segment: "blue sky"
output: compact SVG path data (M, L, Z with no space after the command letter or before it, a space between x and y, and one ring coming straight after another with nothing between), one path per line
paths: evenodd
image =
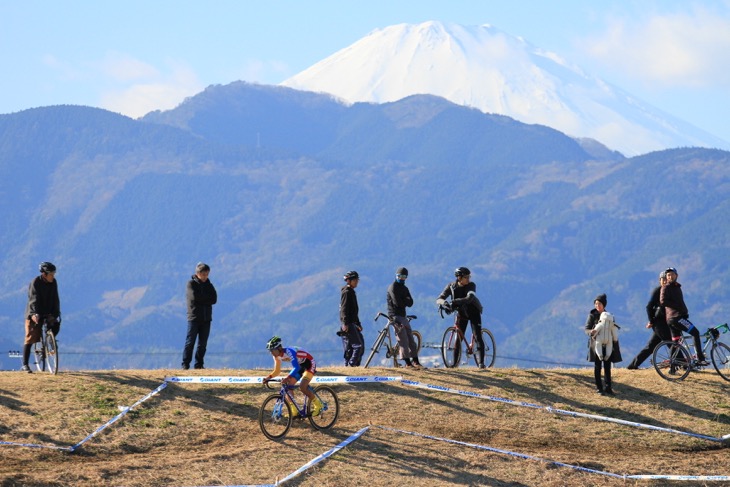
M273 1L221 0L201 1L135 0L94 2L85 0L0 0L0 113L10 113L37 106L75 104L95 106L137 117L155 109L169 109L212 84L225 84L238 80L276 84L360 39L374 29L400 23L417 23L434 20L472 25L489 24L547 50L651 104L730 142L730 123L725 122L730 107L730 0L707 1L641 0L634 1L522 0L459 0Z

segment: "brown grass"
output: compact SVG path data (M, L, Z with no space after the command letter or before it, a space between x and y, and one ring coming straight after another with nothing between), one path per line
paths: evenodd
M401 485L491 485L508 486L667 485L666 481L624 481L509 456L379 429L377 425L489 446L589 468L627 474L730 475L728 445L598 421L557 415L540 410L392 384L333 385L341 400L342 413L337 424L329 432L317 432L306 422L297 421L283 442L271 442L261 434L257 421L258 407L269 391L257 386L172 384L74 453L0 445L0 486L85 485L166 486L227 485L270 483L285 476L369 424L375 425L361 438L287 485L325 486L366 485L370 487ZM591 369L496 369L480 372L474 369L411 371L400 370L328 368L319 375L400 375L410 379L569 410L608 416L719 437L730 433L730 384L711 371L695 373L676 385L660 379L653 370L614 370L616 397L605 397L593 393ZM166 375L179 375L179 370L68 372L57 376L0 372L0 441L70 446L75 444L119 412L118 406L128 406L158 386ZM260 371L206 370L204 375L265 375Z

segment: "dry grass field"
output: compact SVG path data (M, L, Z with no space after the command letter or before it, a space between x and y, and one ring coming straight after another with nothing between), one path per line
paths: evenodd
M389 431L377 425L502 449L554 461L622 474L730 475L730 445L594 420L553 414L547 411L405 386L397 383L335 384L343 410L337 424L327 432L314 431L308 422L296 421L286 438L278 442L268 441L259 430L257 415L262 399L271 392L258 385L172 384L73 453L54 450L0 445L0 486L199 486L273 483L371 423L372 427L359 439L285 485L318 486L422 486L463 485L486 486L571 486L668 485L667 481L627 481L579 471L541 462ZM614 370L615 398L594 394L591 369L473 369L409 371L382 368L368 369L326 368L319 375L399 375L408 379L579 412L605 416L719 437L730 434L730 382L723 381L712 369L690 375L683 383L667 383L652 370ZM65 446L72 446L119 413L118 406L129 406L161 384L165 376L182 375L176 370L132 370L124 371L62 372L58 375L0 372L0 441ZM184 375L265 375L262 371L228 370L187 371ZM692 485L722 485L718 482L692 482Z

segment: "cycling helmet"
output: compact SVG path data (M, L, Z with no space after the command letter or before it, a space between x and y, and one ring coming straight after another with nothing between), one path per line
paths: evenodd
M48 273L55 272L56 270L56 266L50 262L42 262L39 266L39 268L40 272L45 274Z
M355 270L347 272L344 276L344 280L346 281L354 279L359 279L359 275Z
M282 342L281 338L277 336L274 336L267 342L266 346L267 350L272 350L280 347Z
M664 271L666 276L669 272L674 272L672 273L678 274L676 268L670 267Z
M457 277L467 276L471 274L469 269L465 267L458 267L454 272L455 277L459 278Z

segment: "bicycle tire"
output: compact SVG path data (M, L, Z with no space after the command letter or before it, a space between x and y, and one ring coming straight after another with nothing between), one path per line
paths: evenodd
M378 353L380 347L381 347L385 337L385 331L381 330L380 334L374 343L370 353L363 368L367 368L371 362L375 354Z
M673 341L669 340L660 342L655 349L653 353L652 359L654 367L658 374L666 380L674 382L684 380L690 372L691 366L691 357L689 352L685 346L676 343Z
M259 411L258 420L261 430L266 437L272 440L276 440L281 438L286 435L290 428L292 423L292 418L288 406L281 396L281 394L272 394L265 399L261 406Z
M58 373L59 356L58 353L57 342L53 333L47 333L45 343L47 370L51 373L55 375Z
M416 330L412 330L413 337L415 342L416 342L416 354L419 354L422 346L422 336L420 332Z
M42 339L41 341L34 343L32 347L32 356L34 357L36 369L40 372L45 372L46 368L46 361L45 350L44 345Z
M339 416L339 400L337 395L331 387L327 386L319 386L313 389L316 396L321 402L323 406L320 412L317 416L312 415L311 407L311 401L308 405L308 417L311 424L316 430L323 430L331 428L336 422Z
M456 327L450 327L445 330L442 340L441 347L443 361L446 368L453 368L458 367L461 355L461 340L459 335L455 328Z
M720 342L716 342L715 346L712 347L711 352L711 360L714 367L720 376L725 380L730 381L730 347L724 343Z
M491 332L487 328L482 328L482 336L484 344L484 364L486 368L492 367L495 361L496 355L496 342Z

